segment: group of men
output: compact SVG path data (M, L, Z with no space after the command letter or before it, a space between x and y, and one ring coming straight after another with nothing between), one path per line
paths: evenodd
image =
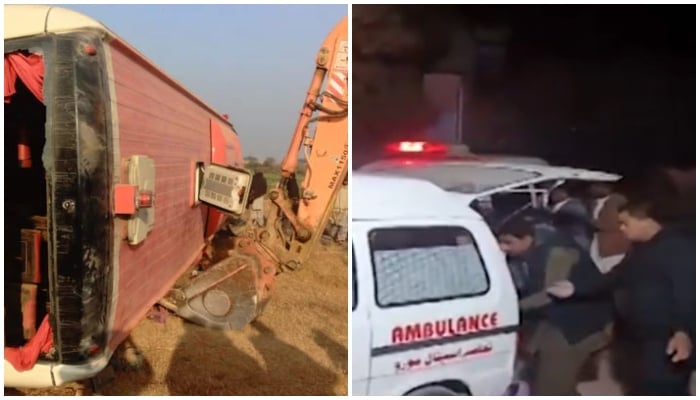
M569 186L556 187L550 194L551 224L543 229L541 221L518 218L507 222L497 233L502 250L527 271L520 288L520 305L527 351L535 368L531 386L534 395L578 395L577 386L583 365L595 354L606 347L624 356L627 370L622 383L628 395L687 395L690 375L695 368L694 353L695 329L695 236L677 219L668 218L662 211L658 199L643 195L623 195L614 192L614 187L606 183L594 183L590 188L591 202L572 196Z

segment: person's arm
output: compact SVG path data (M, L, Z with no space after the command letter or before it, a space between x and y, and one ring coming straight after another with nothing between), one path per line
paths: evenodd
M627 265L628 260L627 255L618 265L609 272L604 274L600 272L597 268L593 267L589 274L585 275L585 279L580 279L575 281L565 280L561 280L548 286L547 293L555 297L562 299L583 299L597 296L605 292L614 290L620 283Z
M671 285L672 307L672 327L674 332L686 332L689 336L694 337L695 333L696 310L695 285L695 252L690 243L685 243L683 239L679 238L671 241L661 249L657 256Z
M561 248L557 247L552 249L549 254L545 266L545 276L544 289L538 292L532 294L520 300L519 305L521 310L526 311L534 311L551 303L552 299L546 290L549 286L555 282L568 279L571 270L577 259L575 252L565 248Z
M551 299L545 290L540 291L525 297L519 301L519 308L523 311L533 311L545 306L551 303Z
M579 282L577 286L575 282L576 290L575 297L581 297L596 296L604 292L608 292L614 290L619 285L625 269L625 261L627 260L626 256L617 266L607 273L603 273L596 268L597 273L589 280L585 282Z
M657 265L662 266L666 279L670 283L668 296L671 296L671 335L668 341L666 351L672 363L684 362L693 357L695 337L695 252L689 241L678 238L669 238L654 255Z

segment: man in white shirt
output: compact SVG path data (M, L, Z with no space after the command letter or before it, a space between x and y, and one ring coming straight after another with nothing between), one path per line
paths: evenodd
M593 213L594 224L597 229L592 241L590 253L592 258L603 274L608 272L622 261L629 247L629 243L622 233L619 226L618 213L619 208L625 203L625 199L621 195L613 193L613 188L611 184L603 182L593 183L590 189L594 199L593 209Z

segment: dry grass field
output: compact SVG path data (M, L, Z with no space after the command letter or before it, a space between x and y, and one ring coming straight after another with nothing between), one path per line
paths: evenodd
M165 324L145 319L132 333L131 342L144 355L145 363L139 371L108 370L99 376L98 393L106 395L347 395L348 270L347 247L332 244L327 246L318 245L314 254L301 271L286 272L278 277L275 295L263 316L255 323L239 332L221 332L198 327L170 314ZM91 390L83 384L74 384L51 389L18 391L6 388L5 395L62 395L91 394Z

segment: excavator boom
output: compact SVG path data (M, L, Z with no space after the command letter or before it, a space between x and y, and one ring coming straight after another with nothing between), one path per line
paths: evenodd
M314 65L314 70L291 141L289 149L281 167L281 179L277 186L269 190L262 174L253 175L247 198L248 209L244 215L231 215L211 240L205 256L194 278L178 285L161 303L184 318L205 326L221 329L241 329L260 315L270 298L276 276L286 269L293 270L300 268L323 233L330 217L339 188L347 184L348 154L348 22L346 16L332 30L320 47ZM262 224L251 216L250 205L264 195L264 216ZM301 155L306 160L306 171L299 187L295 173Z
M281 264L296 269L308 256L311 249L321 236L329 218L335 197L346 176L348 165L348 39L347 16L337 24L322 44L318 53L314 72L287 155L282 164L282 178L276 191L271 192L271 198L294 228L292 238L283 238L285 251L278 250ZM307 166L297 204L296 193L282 193L290 182L297 167L301 150Z

